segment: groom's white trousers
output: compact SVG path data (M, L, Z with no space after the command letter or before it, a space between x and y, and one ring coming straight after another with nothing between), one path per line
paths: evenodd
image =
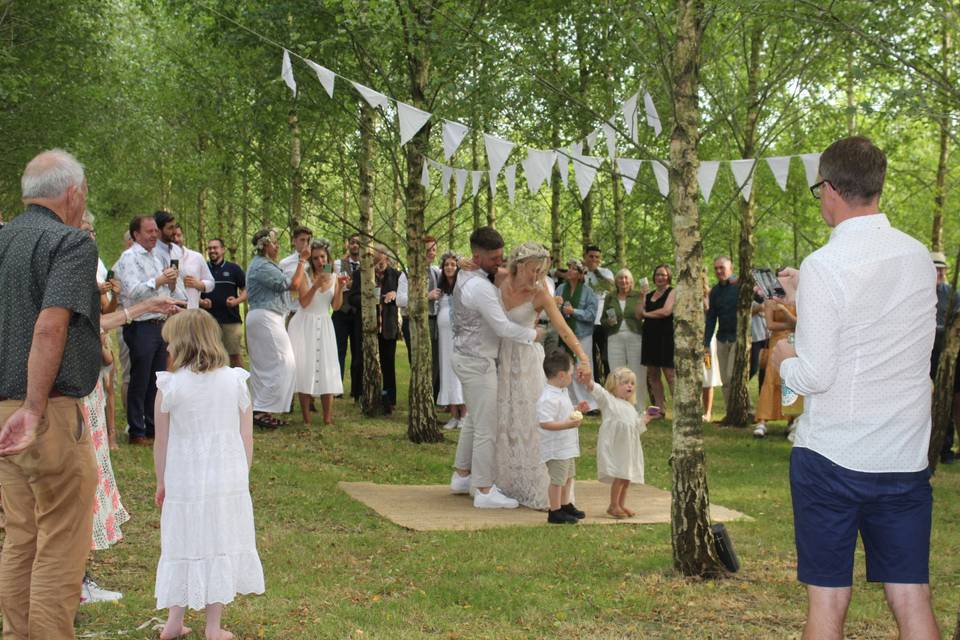
M454 351L451 359L454 371L462 384L464 401L467 411L466 417L461 420L459 437L454 468L471 471L471 486L476 489L494 485L495 461L495 446L498 414L497 403L497 362L491 358L465 356Z

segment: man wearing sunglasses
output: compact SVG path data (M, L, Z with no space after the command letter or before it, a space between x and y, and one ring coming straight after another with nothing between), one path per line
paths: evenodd
M865 137L849 137L833 143L820 157L818 182L810 188L832 233L826 245L805 258L799 272L787 270L780 276L789 297L795 291L798 318L795 347L784 339L772 354L785 386L806 397L803 414L798 420L790 467L799 581L807 585L808 609L803 638L840 639L850 598L857 534L864 542L867 581L884 583L886 597L903 638L940 638L931 606L928 572L932 501L927 457L931 426L931 398L928 370L935 329L935 271L924 245L893 227L878 207L887 167L884 153Z

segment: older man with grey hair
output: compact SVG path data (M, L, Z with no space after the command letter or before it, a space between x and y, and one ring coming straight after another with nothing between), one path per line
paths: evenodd
M100 367L100 300L96 281L97 249L89 235L79 229L85 208L87 186L82 165L68 153L57 149L41 153L27 164L21 183L25 211L0 231L0 365L0 483L7 523L0 565L0 608L3 614L3 638L74 639L73 620L80 601L81 582L92 533L92 514L97 478L97 467L89 431L82 420L81 401L96 385Z

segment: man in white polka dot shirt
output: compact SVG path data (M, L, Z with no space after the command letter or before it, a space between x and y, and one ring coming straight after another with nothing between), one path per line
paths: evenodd
M886 156L865 137L851 137L834 142L821 156L818 181L810 190L820 201L822 218L832 230L828 243L805 259L799 272L788 270L782 277L785 289L795 291L797 307L796 346L782 340L772 352L784 384L805 397L804 413L798 421L790 468L799 580L808 586L808 611L804 638L840 640L850 597L857 535L864 541L867 581L882 582L902 638L940 638L930 601L928 570L932 501L927 456L931 425L929 363L935 328L935 271L924 245L892 227L878 207L886 170Z

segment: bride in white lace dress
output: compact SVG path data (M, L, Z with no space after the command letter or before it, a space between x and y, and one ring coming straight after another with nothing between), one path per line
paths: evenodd
M545 384L543 369L544 349L540 343L525 344L503 339L500 346L498 380L498 431L495 449L497 487L505 494L530 508L543 510L548 507L547 493L549 481L545 465L541 460L536 404ZM523 243L510 254L506 275L497 278L501 301L508 318L517 323L535 327L541 311L545 311L554 329L582 363L590 361L576 337L560 313L545 275L550 255L543 246L535 243Z

